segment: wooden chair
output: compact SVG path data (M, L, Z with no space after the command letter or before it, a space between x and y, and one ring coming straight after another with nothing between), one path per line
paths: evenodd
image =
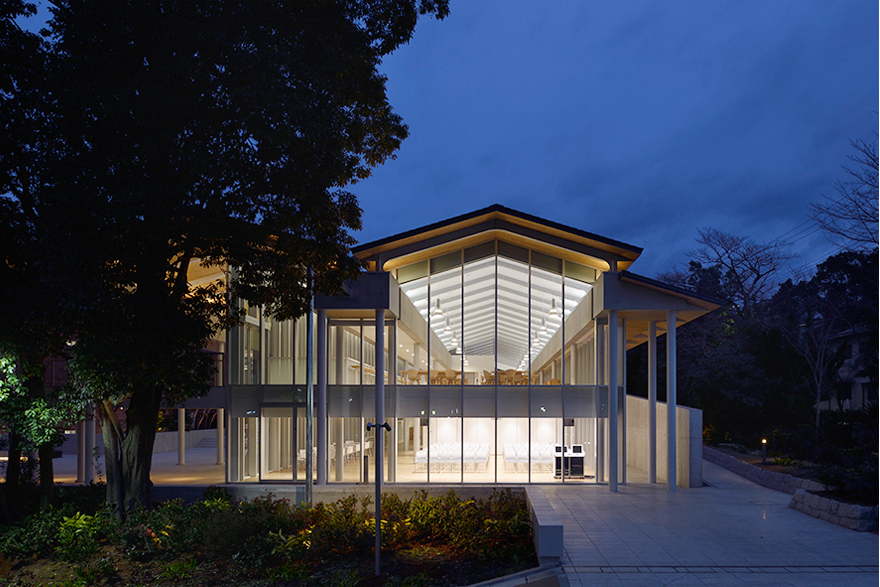
M553 378L546 383L549 385L561 385L561 381L559 379Z
M516 375L517 373L515 369L509 369L505 370L506 382L507 385L514 385L516 382Z
M491 385L495 384L495 375L486 370L483 370L483 385Z
M503 370L498 370L496 373L496 381L498 385L507 385L507 381L506 372Z
M460 384L460 376L459 372L450 369L445 371L445 379L447 384Z
M516 371L514 377L514 385L524 385L527 379L527 373L520 371Z
M442 383L442 377L440 371L431 369L429 372L430 382L433 385L438 385Z
M421 375L417 369L409 369L404 372L407 378L408 382L416 385L420 384L420 379Z

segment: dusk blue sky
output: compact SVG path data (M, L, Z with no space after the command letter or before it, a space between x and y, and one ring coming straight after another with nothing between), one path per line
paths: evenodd
M836 249L808 222L809 204L831 195L852 150L848 139L874 140L878 125L878 2L874 0L808 2L803 0L594 2L583 1L453 0L447 20L422 19L412 40L383 63L390 102L409 126L411 135L394 159L375 171L371 178L352 187L364 211L364 229L355 235L363 243L497 204L645 248L632 270L650 276L685 263L701 227L710 227L762 241L783 237L792 241L793 267L813 266Z

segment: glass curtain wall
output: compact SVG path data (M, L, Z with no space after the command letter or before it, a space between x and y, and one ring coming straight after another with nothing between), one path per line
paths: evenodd
M399 481L436 482L539 482L566 478L595 480L598 406L594 360L596 344L582 323L565 338L564 322L589 293L596 276L594 269L501 241L492 241L400 268L396 275L403 291L427 326L425 334L403 320L395 341L399 371L395 398L400 436L397 441ZM554 462L557 445L562 456L577 455L575 468L568 461Z

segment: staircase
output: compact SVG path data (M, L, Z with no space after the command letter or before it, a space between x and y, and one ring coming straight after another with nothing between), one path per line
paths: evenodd
M217 448L217 436L207 437L201 439L195 447L196 448Z

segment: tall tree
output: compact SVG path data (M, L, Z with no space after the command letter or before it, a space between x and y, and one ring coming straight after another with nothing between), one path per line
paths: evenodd
M838 180L835 186L836 196L825 196L825 202L811 204L811 216L816 224L826 232L831 240L845 249L871 251L878 243L878 164L877 133L873 143L862 141L850 141L855 153L849 157L851 165L842 165L847 179Z
M22 449L37 450L40 456L41 504L48 507L54 486L52 459L53 447L61 441L60 431L66 418L74 418L75 402L60 402L55 390L47 390L44 379L44 358L52 356L63 357L76 327L77 311L64 275L71 275L63 250L54 239L53 232L41 213L41 188L47 177L44 163L59 146L44 84L49 66L41 37L21 29L17 20L37 12L32 4L14 0L0 5L0 122L4 131L0 134L0 305L0 360L5 366L0 418L9 433L9 456L4 489L14 501L19 480L20 456ZM60 266L66 267L61 273L54 270Z
M409 40L420 15L446 16L447 0L344 0L321 2L164 2L60 0L52 9L48 41L34 50L47 61L46 75L12 91L13 107L3 114L14 124L29 118L52 130L56 143L40 152L40 173L32 205L41 220L41 229L77 273L69 286L80 316L72 372L85 396L96 400L103 425L109 500L121 516L150 504L150 461L161 402L205 393L212 365L201 349L216 330L234 325L241 317L231 299L244 298L280 320L300 316L308 309L307 268L313 269L315 290L332 294L361 268L348 249L354 242L348 231L360 228L360 207L346 186L369 176L372 168L390 158L408 132L385 98L385 79L377 70L382 58ZM234 269L225 281L189 286L186 275L191 263ZM24 178L12 171L3 186L12 202L23 207L22 199L8 187ZM116 420L113 407L128 400L125 427ZM42 97L35 105L24 102L24 95ZM24 149L0 154L15 159ZM16 138L25 143L40 133Z
M699 229L697 241L702 246L688 255L701 266L715 267L719 270L723 289L731 301L737 305L746 317L754 313L759 302L769 299L778 282L773 279L781 264L793 257L788 251L785 243L777 241L757 242L748 237L734 235L711 228Z
M858 355L850 358L852 375L872 377L876 380L877 367L878 281L877 249L871 252L842 252L828 258L817 267L817 272L811 279L793 283L789 280L781 285L771 304L776 324L791 346L802 356L805 369L805 379L814 399L815 427L820 427L820 405L822 400L829 398L840 379L840 372L851 344L856 340L860 342Z

